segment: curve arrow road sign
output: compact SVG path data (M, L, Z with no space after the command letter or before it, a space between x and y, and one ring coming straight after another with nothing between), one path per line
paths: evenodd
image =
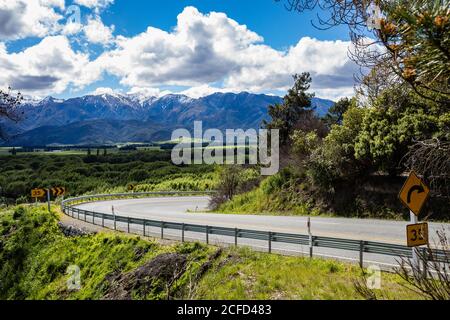
M430 190L423 180L418 177L416 173L412 171L409 176L402 189L399 195L399 198L404 205L416 215L418 216L427 200L430 192Z
M425 188L421 185L414 185L413 187L409 189L407 199L407 203L410 204L412 203L412 196L414 192L418 192L416 193L420 194L425 192Z

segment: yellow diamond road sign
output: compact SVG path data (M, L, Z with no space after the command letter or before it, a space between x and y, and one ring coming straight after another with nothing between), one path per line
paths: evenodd
M426 223L419 223L421 224L417 224L409 225L407 227L407 241L408 247L415 247L425 245L427 245L429 240L428 239L428 224Z
M400 193L399 198L404 205L415 214L418 216L420 213L423 206L427 200L430 192L430 190L426 184L417 176L415 172L411 172Z

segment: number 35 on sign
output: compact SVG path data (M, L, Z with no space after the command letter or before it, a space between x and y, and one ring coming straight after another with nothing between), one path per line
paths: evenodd
M429 244L428 243L428 224L426 223L421 223L419 224L408 225L407 228L407 235L408 247L415 247L425 245Z

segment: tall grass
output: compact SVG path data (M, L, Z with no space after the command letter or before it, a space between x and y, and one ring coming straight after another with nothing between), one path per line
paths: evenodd
M57 224L58 218L56 214L50 214L43 208L34 208L24 206L0 212L0 299L103 299L117 278L135 271L161 254L173 253L187 257L187 266L184 273L173 284L158 278L141 278L133 286L125 288L133 299L166 299L169 295L174 298L191 299L356 299L360 298L353 285L353 280L359 276L360 270L355 266L331 261L257 253L246 248L236 249L222 249L197 243L165 245L155 241L145 240L139 237L110 232L74 237L64 237ZM402 281L398 276L383 273L382 289L377 292L378 297L384 299L415 299L419 297L402 286ZM67 268L73 265L79 266L80 271L81 289L77 291L69 290Z
M354 289L353 280L359 276L360 270L356 267L348 264L327 260L292 257L288 257L255 252L245 248L233 250L227 253L201 281L197 289L197 299L233 299L240 300L244 299L269 300L283 299L306 300L346 300L363 299ZM396 275L386 273L382 273L382 286L380 290L375 290L379 299L420 299L418 295L403 287L404 282Z

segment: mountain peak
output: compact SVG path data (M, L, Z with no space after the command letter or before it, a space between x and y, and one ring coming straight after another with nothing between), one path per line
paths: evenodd
M46 97L42 100L40 102L41 104L50 103L62 103L65 101L62 99L57 99L51 96L48 96Z
M96 95L87 95L82 97L65 100L59 100L49 96L31 108L24 106L25 118L18 124L5 122L7 133L16 136L10 143L19 146L28 146L66 142L87 144L98 141L109 141L113 142L134 141L150 142L154 139L159 140L170 139L171 131L177 128L192 128L194 121L203 121L205 129L216 128L222 130L230 128L255 129L260 128L262 121L270 119L267 112L267 106L283 102L281 97L243 92L237 94L218 92L208 96L196 99L180 94L170 94L160 97L147 97L141 94L113 94L106 92ZM316 114L323 116L334 102L313 98ZM109 130L104 127L120 128L120 131ZM38 128L43 130L44 134L36 135Z
M181 102L186 102L196 100L187 96L188 95L181 94L171 93L173 94L168 94L163 96L157 99L160 100L177 100Z

